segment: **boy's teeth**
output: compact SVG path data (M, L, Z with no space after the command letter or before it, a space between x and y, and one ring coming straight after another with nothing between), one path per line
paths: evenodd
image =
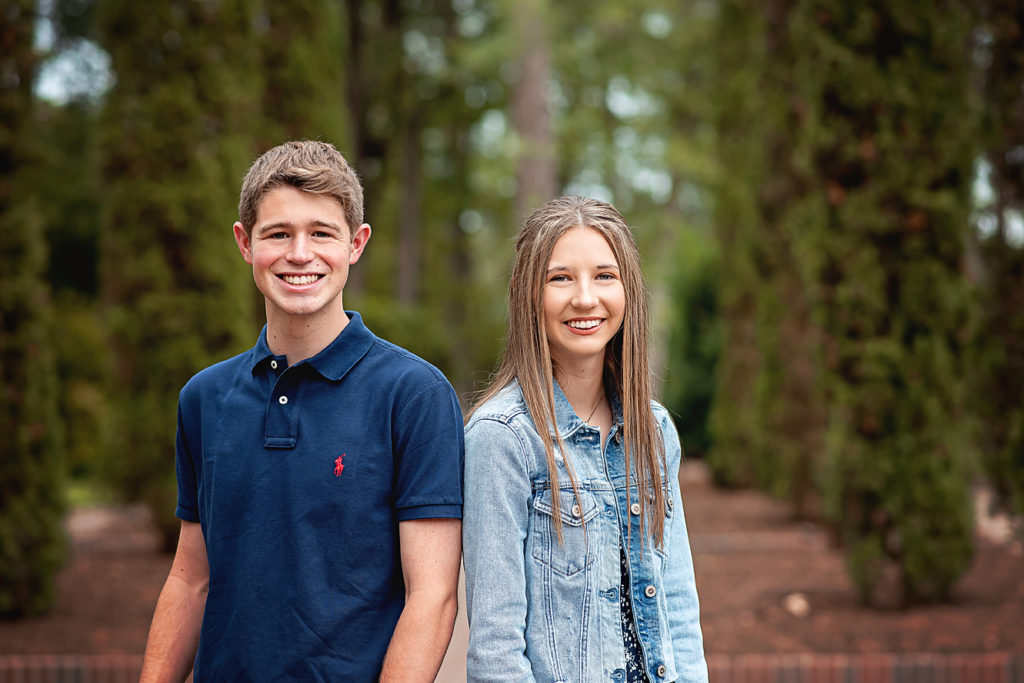
M589 329L597 326L601 321L599 320L588 320L586 321L569 321L568 324L570 326L577 329Z
M307 275L284 275L283 278L285 282L295 285L303 285L315 282L320 276L313 274L309 274Z

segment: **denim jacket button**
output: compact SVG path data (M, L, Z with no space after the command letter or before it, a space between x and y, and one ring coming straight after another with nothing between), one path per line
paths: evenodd
M656 673L659 678L663 678L665 676L666 672L666 667L662 664L657 667L656 672Z
M581 516L581 510L579 504L574 504L571 508L571 513L573 517L578 518Z
M630 512L635 516L639 515L641 511L641 507L639 503L635 502L630 505Z
M644 591L645 596L649 598L653 598L656 594L656 589L654 585L648 585Z
M623 669L616 669L611 672L611 676L613 680L619 681L623 680L625 676L625 673Z

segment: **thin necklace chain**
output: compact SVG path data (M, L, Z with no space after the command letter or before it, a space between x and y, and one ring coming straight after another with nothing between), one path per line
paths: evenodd
M603 401L604 395L600 396L598 401L595 405L589 416L584 421L589 424L591 419L596 412L596 411Z

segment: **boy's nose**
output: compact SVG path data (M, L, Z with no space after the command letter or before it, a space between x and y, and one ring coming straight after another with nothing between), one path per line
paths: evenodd
M308 239L300 233L293 238L287 255L289 260L296 262L307 262L313 258L313 254Z

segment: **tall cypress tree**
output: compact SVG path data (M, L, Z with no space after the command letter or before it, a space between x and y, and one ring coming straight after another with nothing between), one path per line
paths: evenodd
M122 495L149 504L170 547L176 537L174 465L175 406L179 389L196 370L241 351L252 342L254 323L250 278L231 237L240 180L254 155L253 140L260 106L254 63L258 45L252 3L248 0L203 3L181 0L150 4L121 0L100 0L98 9L101 43L110 54L117 81L108 98L102 124L105 188L101 280L112 353L109 391L112 416L107 442L111 477Z
M31 0L15 0L0 13L0 43L5 47L0 56L0 318L3 322L0 337L0 616L18 616L41 611L50 605L54 597L53 578L64 557L62 466L58 423L56 417L56 379L49 340L48 293L43 275L47 257L42 217L35 204L32 185L27 180L36 161L33 149L33 84L37 61L33 40L37 4Z
M819 272L829 400L826 485L827 509L845 541L851 574L865 601L897 603L944 598L972 557L968 448L964 438L962 353L967 330L965 284L960 269L968 220L974 128L968 63L964 54L973 23L964 3L952 1L929 5L888 2L864 4L820 0L801 4L790 20L805 49L800 77L816 87L813 165L820 178L815 191L828 202L827 222L819 240L824 252Z
M779 217L791 192L766 192L762 187L774 176L776 164L788 164L788 154L770 153L769 146L786 142L779 135L787 110L778 111L781 94L771 78L789 65L784 43L765 12L753 10L744 2L725 2L719 7L717 81L722 85L714 91L717 152L726 170L716 187L715 224L721 252L720 307L723 331L723 346L718 368L718 385L710 418L714 446L707 458L716 479L725 484L771 486L779 478L779 455L768 448L769 437L761 411L766 403L758 398L768 393L764 376L771 361L777 361L776 334L762 339L760 327L774 319L764 315L767 284L772 280L769 259L774 253ZM764 341L769 337L774 345L766 351ZM766 223L774 232L764 232Z
M964 282L960 270L967 219L974 131L966 45L973 23L963 3L945 2L937 8L889 2L868 6L836 0L778 0L752 12L742 2L720 4L722 90L716 94L720 157L730 170L719 191L716 217L722 250L722 304L725 341L713 422L716 439L711 465L730 482L753 483L788 496L809 515L821 509L835 524L846 546L851 573L865 600L902 602L943 597L971 559L967 445L958 424L963 412L962 350L967 330Z
M987 181L991 188L991 202L979 208L979 215L988 222L986 233L979 236L982 264L977 303L980 315L976 362L972 363L973 373L974 404L980 423L980 440L986 468L1001 499L1018 514L1024 514L1024 404L1020 401L1024 390L1024 249L1020 235L1012 234L1011 217L1024 218L1024 121L1024 5L1013 0L986 0L981 6L979 35L985 38L978 52L986 57L983 70L984 158L989 171Z

